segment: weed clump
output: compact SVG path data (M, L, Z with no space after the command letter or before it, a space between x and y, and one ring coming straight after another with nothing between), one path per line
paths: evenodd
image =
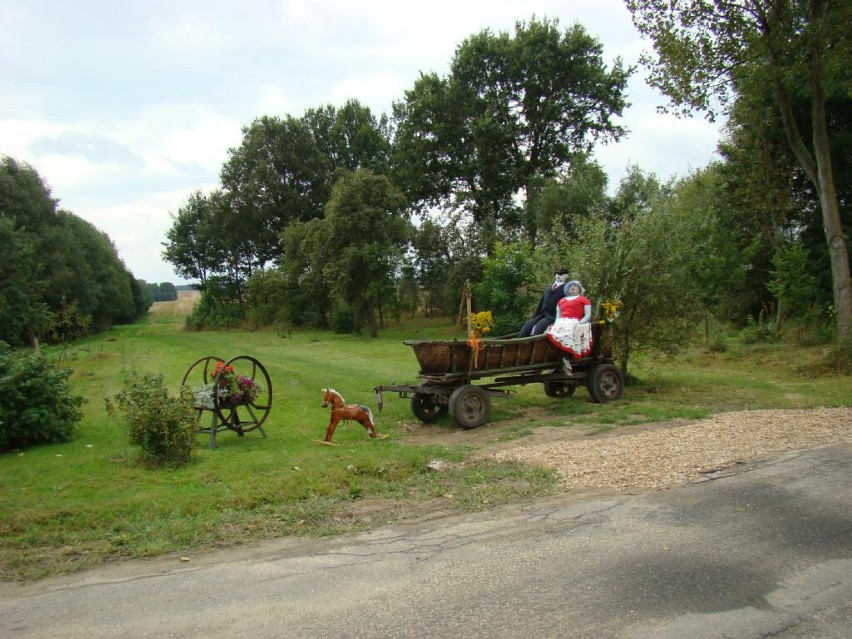
M120 411L125 419L130 443L141 448L140 458L145 465L156 467L180 467L189 463L195 440L197 413L191 391L183 386L177 398L170 396L164 385L163 375L146 373L142 375L133 374L123 390L111 399L106 400L107 411L111 416Z

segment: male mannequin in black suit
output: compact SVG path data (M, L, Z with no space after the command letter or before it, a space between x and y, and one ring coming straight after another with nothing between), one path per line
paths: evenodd
M532 318L525 322L519 333L518 337L525 337L542 334L555 320L557 303L564 295L564 285L567 278L567 270L563 268L557 268L555 275L555 281L545 288Z

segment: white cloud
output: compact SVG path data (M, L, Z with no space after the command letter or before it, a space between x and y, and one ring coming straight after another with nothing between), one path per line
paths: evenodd
M298 98L294 99L291 93L286 90L280 85L269 84L261 87L254 101L255 107L254 111L259 115L279 115L287 113L294 114L300 110L298 106ZM251 124L246 121L246 125Z
M241 123L211 108L198 104L165 104L148 107L127 122L114 124L111 130L112 135L124 141L135 148L144 149L146 157L161 157L166 165L195 164L213 174L218 173L229 147L238 145L241 139Z
M599 147L594 154L609 176L609 190L614 190L630 165L635 165L647 173L654 173L662 182L674 177L685 177L690 171L703 167L716 158L714 154L719 137L718 128L700 119L691 118L681 119L671 115L659 115L650 111L633 116L629 125L632 131L631 135L619 143Z

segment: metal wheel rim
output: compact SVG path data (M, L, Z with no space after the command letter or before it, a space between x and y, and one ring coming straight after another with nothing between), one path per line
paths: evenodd
M241 355L224 362L219 374L213 379L214 387L218 385L222 374L228 366L232 366L235 372L256 381L260 379L260 383L264 390L258 397L248 403L231 406L221 404L217 393L213 392L213 399L214 409L221 423L229 429L239 433L249 432L258 428L264 423L270 411L272 402L272 387L270 378L264 366L253 357ZM251 375L247 375L237 367L244 361L250 366ZM249 416L249 421L242 421L245 415Z

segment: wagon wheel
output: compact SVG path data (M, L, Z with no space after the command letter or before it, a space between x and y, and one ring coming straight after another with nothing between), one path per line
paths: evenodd
M270 412L272 401L272 387L270 378L266 370L259 361L249 356L242 355L232 358L223 364L218 375L213 379L214 387L219 388L225 381L224 376L230 373L229 367L234 375L250 380L258 388L255 396L232 405L226 397L220 397L218 393L213 393L213 408L222 424L241 435L246 432L260 428Z
M412 395L410 404L412 412L419 420L425 423L433 423L448 412L448 407L446 401L441 402L437 394L423 392Z
M207 356L200 359L193 363L184 375L181 385L185 386L190 379L194 377L197 381L200 377L200 384L205 385L212 382L217 364L225 361L220 358L215 356Z
M202 388L213 382L217 365L224 363L224 360L215 356L208 356L199 359L191 365L185 374L180 386L189 386L190 390L194 388ZM203 412L203 408L196 406L197 416L198 420Z
M619 399L622 395L624 384L623 376L620 370L614 364L600 364L593 369L589 377L588 386L589 391L593 400L598 403L605 403Z
M480 387L473 385L465 385L456 389L450 397L449 406L449 411L456 423L464 429L473 429L485 423L490 415L490 399L488 393Z
M547 381L543 383L545 393L548 397L559 398L566 398L572 396L576 389L575 385L563 382Z

